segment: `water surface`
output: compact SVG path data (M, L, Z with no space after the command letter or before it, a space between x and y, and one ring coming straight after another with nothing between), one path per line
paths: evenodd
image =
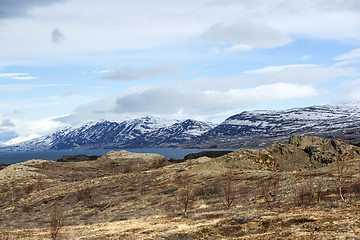
M91 155L104 155L108 152L112 150L118 151L125 150L130 152L141 153L155 153L160 154L164 156L168 159L172 158L177 159L183 159L187 154L192 153L197 153L203 151L232 151L236 149L185 149L163 148L136 148L134 149L114 149L82 150L69 150L49 151L27 152L10 152L0 153L0 162L12 164L21 162L33 159L37 159L50 160L55 161L65 155L76 155L80 154Z

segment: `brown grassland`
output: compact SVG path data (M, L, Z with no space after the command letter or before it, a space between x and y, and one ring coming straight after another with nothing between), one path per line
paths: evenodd
M204 158L194 159L179 163L170 163L158 155L128 154L124 156L113 154L95 161L66 163L36 160L10 166L0 171L0 239L166 239L170 240L181 239L360 239L360 159L358 155L344 153L337 160L324 166L306 170L283 171L277 168L276 162L266 170L247 168L245 163L236 166L231 164L226 156L214 159Z

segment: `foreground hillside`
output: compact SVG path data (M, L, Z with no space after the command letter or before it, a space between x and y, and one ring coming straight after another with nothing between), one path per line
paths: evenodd
M203 157L180 163L172 164L163 157L155 154L137 154L124 151L118 152L110 152L98 160L82 162L55 162L40 160L33 160L9 166L0 171L0 239L360 239L360 173L360 149L342 142L326 140L314 137L293 136L288 145L276 142L266 149L256 150L247 150L241 149L214 159Z

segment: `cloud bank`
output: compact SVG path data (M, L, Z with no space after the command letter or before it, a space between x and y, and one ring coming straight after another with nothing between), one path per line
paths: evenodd
M82 122L86 119L98 120L103 118L117 120L145 116L145 115L158 116L170 118L194 118L206 120L212 117L227 117L231 114L240 112L242 108L253 106L257 104L270 103L296 99L309 98L317 96L320 93L310 84L282 83L274 83L245 88L217 89L219 90L204 87L200 88L195 85L198 83L188 83L181 81L140 89L134 89L128 92L124 92L77 108L74 113L69 116L57 119L59 121L70 123L77 123Z
M292 41L284 32L269 26L265 24L259 24L247 22L239 22L228 24L219 23L210 27L201 37L205 40L213 43L239 46L262 47L271 47L282 46Z
M20 53L39 54L47 54L53 57L66 53L70 54L76 52L86 53L104 51L153 49L178 46L193 43L206 43L223 45L229 51L236 51L251 50L255 48L271 48L286 45L293 41L295 35L307 38L326 39L344 41L360 41L360 34L358 30L360 26L359 3L355 0L297 0L291 1L283 0L221 1L199 0L183 2L177 2L164 0L152 1L122 1L108 0L105 5L102 1L72 0L65 1L59 0L23 0L19 1L1 1L0 19L27 16L31 10L31 19L17 19L2 25L1 30L4 35L0 40L0 52L12 56ZM46 44L44 41L52 30L52 43L60 43L64 36L60 29L53 29L60 24L66 31L67 43L60 49L54 49L53 44ZM13 30L22 28L21 32Z
M100 77L100 79L104 80L108 80L129 81L143 79L147 79L160 76L166 74L167 74L175 70L175 69L170 66L166 65L157 65L142 69L135 68L132 66L128 65L121 68L110 71L107 71L103 73L108 73L104 76Z
M51 5L57 3L63 2L66 0L1 0L0 3L1 8L0 11L0 19L28 17L29 15L28 11L36 7L42 7Z

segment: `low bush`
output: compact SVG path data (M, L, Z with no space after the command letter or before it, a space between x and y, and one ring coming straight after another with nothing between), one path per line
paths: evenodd
M152 169L157 169L165 166L166 165L166 161L168 161L164 158L158 158L154 160L151 166Z
M87 204L89 204L91 202L92 198L92 189L89 188L81 190L76 193L76 198L79 203L81 201Z
M64 221L63 214L63 208L59 206L57 202L56 201L53 205L52 210L50 214L50 229L51 239L55 240L58 238L60 230L63 225L63 219Z
M22 211L25 212L31 212L33 208L30 204L26 203L22 206Z

